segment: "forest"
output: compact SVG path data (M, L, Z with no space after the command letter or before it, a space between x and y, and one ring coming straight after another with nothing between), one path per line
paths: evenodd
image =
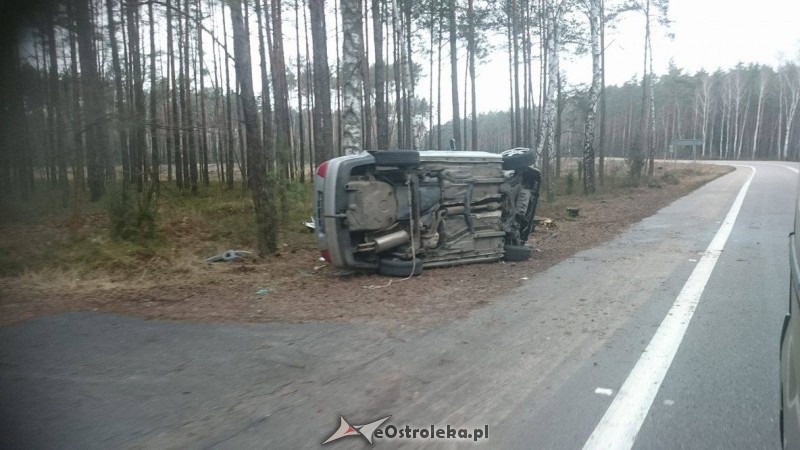
M653 175L655 159L798 159L800 132L795 124L800 92L800 70L794 61L775 67L745 63L711 73L687 73L673 64L666 74L653 74L652 33L668 28L668 0L270 0L142 0L60 0L33 2L14 0L0 6L3 21L0 74L0 180L4 197L25 200L34 192L46 191L64 207L80 211L81 205L113 197L112 221L119 230L146 234L165 185L188 197L212 186L245 191L252 197L259 255L276 252L281 219L293 205L288 194L310 184L317 164L336 156L383 149L456 149L497 152L514 147L536 148L548 198L554 198L563 158L580 158L583 192L590 195L604 180L607 157L625 158L631 180ZM642 75L620 86L605 86L606 29L627 15L639 15L643 21ZM499 54L507 61L507 110L483 113L475 92L483 88L475 69ZM588 56L589 84L572 84L558 61L567 54ZM677 138L701 141L695 150L674 143ZM449 92L447 106L442 103L442 92Z

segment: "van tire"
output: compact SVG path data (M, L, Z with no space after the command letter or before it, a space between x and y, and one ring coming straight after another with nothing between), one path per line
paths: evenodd
M378 273L385 276L406 278L413 275L418 276L423 272L424 259L417 257L415 265L413 260L403 260L396 258L381 258L378 267Z
M524 148L514 148L502 152L501 155L503 159L502 164L502 168L505 170L517 170L529 167L535 163L535 154L532 149Z
M533 253L533 249L530 247L523 245L524 246L504 245L504 260L512 262L519 262L526 261L530 259Z
M408 150L380 150L371 153L375 160L375 164L379 166L415 167L420 164L420 156L418 151Z

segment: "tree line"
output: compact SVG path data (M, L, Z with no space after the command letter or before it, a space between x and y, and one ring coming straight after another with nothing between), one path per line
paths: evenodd
M213 182L250 189L256 211L259 254L275 251L286 182L306 182L317 164L335 156L376 149L454 148L468 150L501 150L512 146L538 149L545 187L552 198L566 136L568 154L582 155L584 192L593 192L595 173L602 184L605 155L626 156L634 178L653 168L653 157L675 137L702 136L701 157L796 157L797 70L791 63L775 69L747 65L725 73L687 75L675 68L659 78L652 73L652 27L667 26L667 0L525 0L172 0L58 0L33 6L14 0L4 3L0 76L0 116L4 124L0 152L0 185L23 198L42 185L60 192L63 202L102 199L109 184L121 184L124 190L154 196L163 182L191 195ZM605 88L605 28L629 13L645 17L642 80ZM508 56L508 111L478 115L476 66L502 51ZM587 86L570 86L558 60L566 53L590 53L592 82ZM451 104L443 108L442 91L449 88ZM499 119L502 126L486 126Z

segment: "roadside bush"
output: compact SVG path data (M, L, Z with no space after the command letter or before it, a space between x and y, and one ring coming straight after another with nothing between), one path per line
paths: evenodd
M575 176L573 171L569 171L566 176L565 183L566 181L566 194L568 195L572 195L574 191L575 180Z
M676 185L680 183L679 179L675 174L673 171L667 170L662 174L660 178L664 183L672 185ZM688 175L684 173L683 173L683 175ZM691 175L695 175L693 174L688 174Z
M158 193L153 183L148 183L141 194L131 187L124 187L119 184L111 186L106 197L106 203L111 226L112 235L117 238L132 241L143 239L152 239L156 237L156 222L158 207Z

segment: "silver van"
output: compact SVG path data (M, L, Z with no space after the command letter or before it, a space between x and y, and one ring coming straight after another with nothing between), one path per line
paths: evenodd
M425 268L501 260L520 261L529 259L533 250L525 244L533 228L541 181L541 173L532 167L536 154L530 149L516 148L497 154L487 152L384 150L335 158L319 165L315 175L315 202L314 211L315 231L322 256L334 266L377 272L389 276L406 277L419 274Z

